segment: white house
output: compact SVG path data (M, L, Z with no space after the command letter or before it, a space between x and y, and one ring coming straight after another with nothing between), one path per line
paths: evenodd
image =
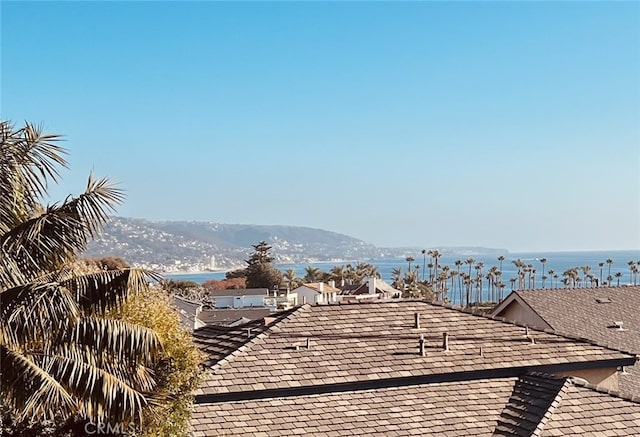
M338 296L341 290L337 288L331 280L329 284L321 282L313 283L306 283L291 292L297 294L297 300L298 304L303 304L307 303L311 304L324 303L333 303L338 302Z
M210 290L209 295L215 303L215 308L236 308L259 307L265 307L265 299L268 295L268 289L264 288L257 288L255 289L240 289L218 290Z
M366 282L357 287L348 290L344 290L339 297L341 302L348 302L368 300L384 300L397 298L401 297L402 293L401 291L394 288L381 279L370 277Z

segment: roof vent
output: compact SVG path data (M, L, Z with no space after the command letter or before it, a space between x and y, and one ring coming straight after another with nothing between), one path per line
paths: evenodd
M602 304L607 303L611 303L612 301L607 297L599 297L595 299L597 303Z
M425 357L426 355L425 343L424 334L421 334L419 340L419 352L420 356Z
M613 321L611 325L607 326L610 328L613 328L619 330L619 331L623 331L623 321Z

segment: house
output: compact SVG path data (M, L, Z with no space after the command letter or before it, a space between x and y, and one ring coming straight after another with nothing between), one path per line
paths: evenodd
M449 306L416 301L377 301L334 305L303 305L276 317L233 328L209 327L196 331L196 341L205 353L208 372L196 396L191 425L194 436L227 435L426 435L559 435L600 431L621 435L640 435L640 405L636 400L616 395L620 368L635 364L634 355L589 342L462 311Z
M329 283L318 282L310 283L306 283L291 292L295 293L299 304L303 304L307 303L311 304L326 303L334 303L338 302L338 295L341 290L335 287L334 281L330 281Z
M215 290L209 290L209 296L213 301L216 308L235 308L258 307L265 307L265 299L269 294L268 288L255 288L253 289L237 289Z
M617 287L571 288L514 291L502 302L495 307L490 314L533 327L552 330L556 332L584 338L620 350L628 351L640 355L640 286L623 286ZM640 365L625 368L625 373L620 376L620 390L624 393L640 397Z
M339 298L341 302L346 302L367 300L400 298L402 295L402 291L396 289L381 279L370 277L365 283L353 286L345 286L340 293Z
M256 306L228 307L213 307L202 302L190 300L177 295L173 297L173 303L183 325L191 331L209 325L222 325L226 326L245 323L257 319L262 319L278 309L263 305L269 304L268 298L261 294L263 289L259 291L245 290L222 290L214 293L217 305L232 304L241 305L248 303ZM238 297L233 295L236 291L240 292ZM257 306L258 302L262 305Z

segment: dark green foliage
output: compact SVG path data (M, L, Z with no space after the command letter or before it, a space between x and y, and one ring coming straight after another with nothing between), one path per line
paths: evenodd
M247 266L245 270L246 282L247 288L266 288L271 289L278 288L282 280L282 275L279 270L275 269L272 264L273 259L269 252L271 248L265 241L261 241L257 245L253 245L254 252L246 262Z

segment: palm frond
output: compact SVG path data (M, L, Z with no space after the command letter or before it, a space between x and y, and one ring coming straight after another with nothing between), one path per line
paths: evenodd
M6 344L17 344L21 342L30 342L46 338L62 326L74 321L80 317L80 311L76 303L75 296L65 287L57 283L49 283L39 284L35 283L19 286L0 292L0 320L3 326L2 333Z
M1 384L1 394L3 401L14 407L16 411L21 411L20 420L30 417L41 417L47 419L52 419L55 412L62 412L69 415L76 412L78 407L66 389L46 370L27 357L0 344L0 359L2 371L0 376Z
M23 222L0 235L0 251L3 261L0 265L0 284L16 285L22 283L30 282L43 272L59 268L63 263L73 258L75 253L84 251L88 241L97 235L108 218L107 211L113 210L116 204L123 200L123 192L115 188L106 179L94 180L90 176L86 192L75 198L68 199L60 205L54 204L39 216Z
M37 200L46 193L49 180L56 182L58 175L58 167L66 167L67 163L63 157L66 150L54 143L60 140L60 135L42 134L42 128L29 123L20 129L15 129L13 124L7 121L0 121L0 172L3 176L0 180L0 234L21 222L32 210Z
M60 281L62 285L75 292L77 302L86 314L96 313L103 313L108 310L118 308L128 296L147 290L149 283L160 279L158 274L142 269L126 268L127 269L101 271L93 274L75 276L70 274L67 279L61 276Z
M61 332L59 337L55 340L53 344L76 344L85 346L93 351L109 353L112 359L129 364L148 364L155 360L162 349L162 344L156 332L150 329L118 320L92 317L88 317L79 320Z
M118 360L107 350L95 350L86 345L79 343L57 343L49 348L47 353L53 355L63 356L73 360L86 363L89 365L100 368L116 377L131 386L143 391L151 391L156 385L153 375L153 371L148 367L143 364L132 362L128 360ZM86 392L90 391L93 387L86 387Z
M67 391L77 397L83 413L86 417L98 420L122 423L127 423L134 420L141 421L143 410L149 407L149 398L153 395L143 393L106 371L90 364L59 355L43 355L39 357L42 361L42 367L48 371L55 379L61 381Z

